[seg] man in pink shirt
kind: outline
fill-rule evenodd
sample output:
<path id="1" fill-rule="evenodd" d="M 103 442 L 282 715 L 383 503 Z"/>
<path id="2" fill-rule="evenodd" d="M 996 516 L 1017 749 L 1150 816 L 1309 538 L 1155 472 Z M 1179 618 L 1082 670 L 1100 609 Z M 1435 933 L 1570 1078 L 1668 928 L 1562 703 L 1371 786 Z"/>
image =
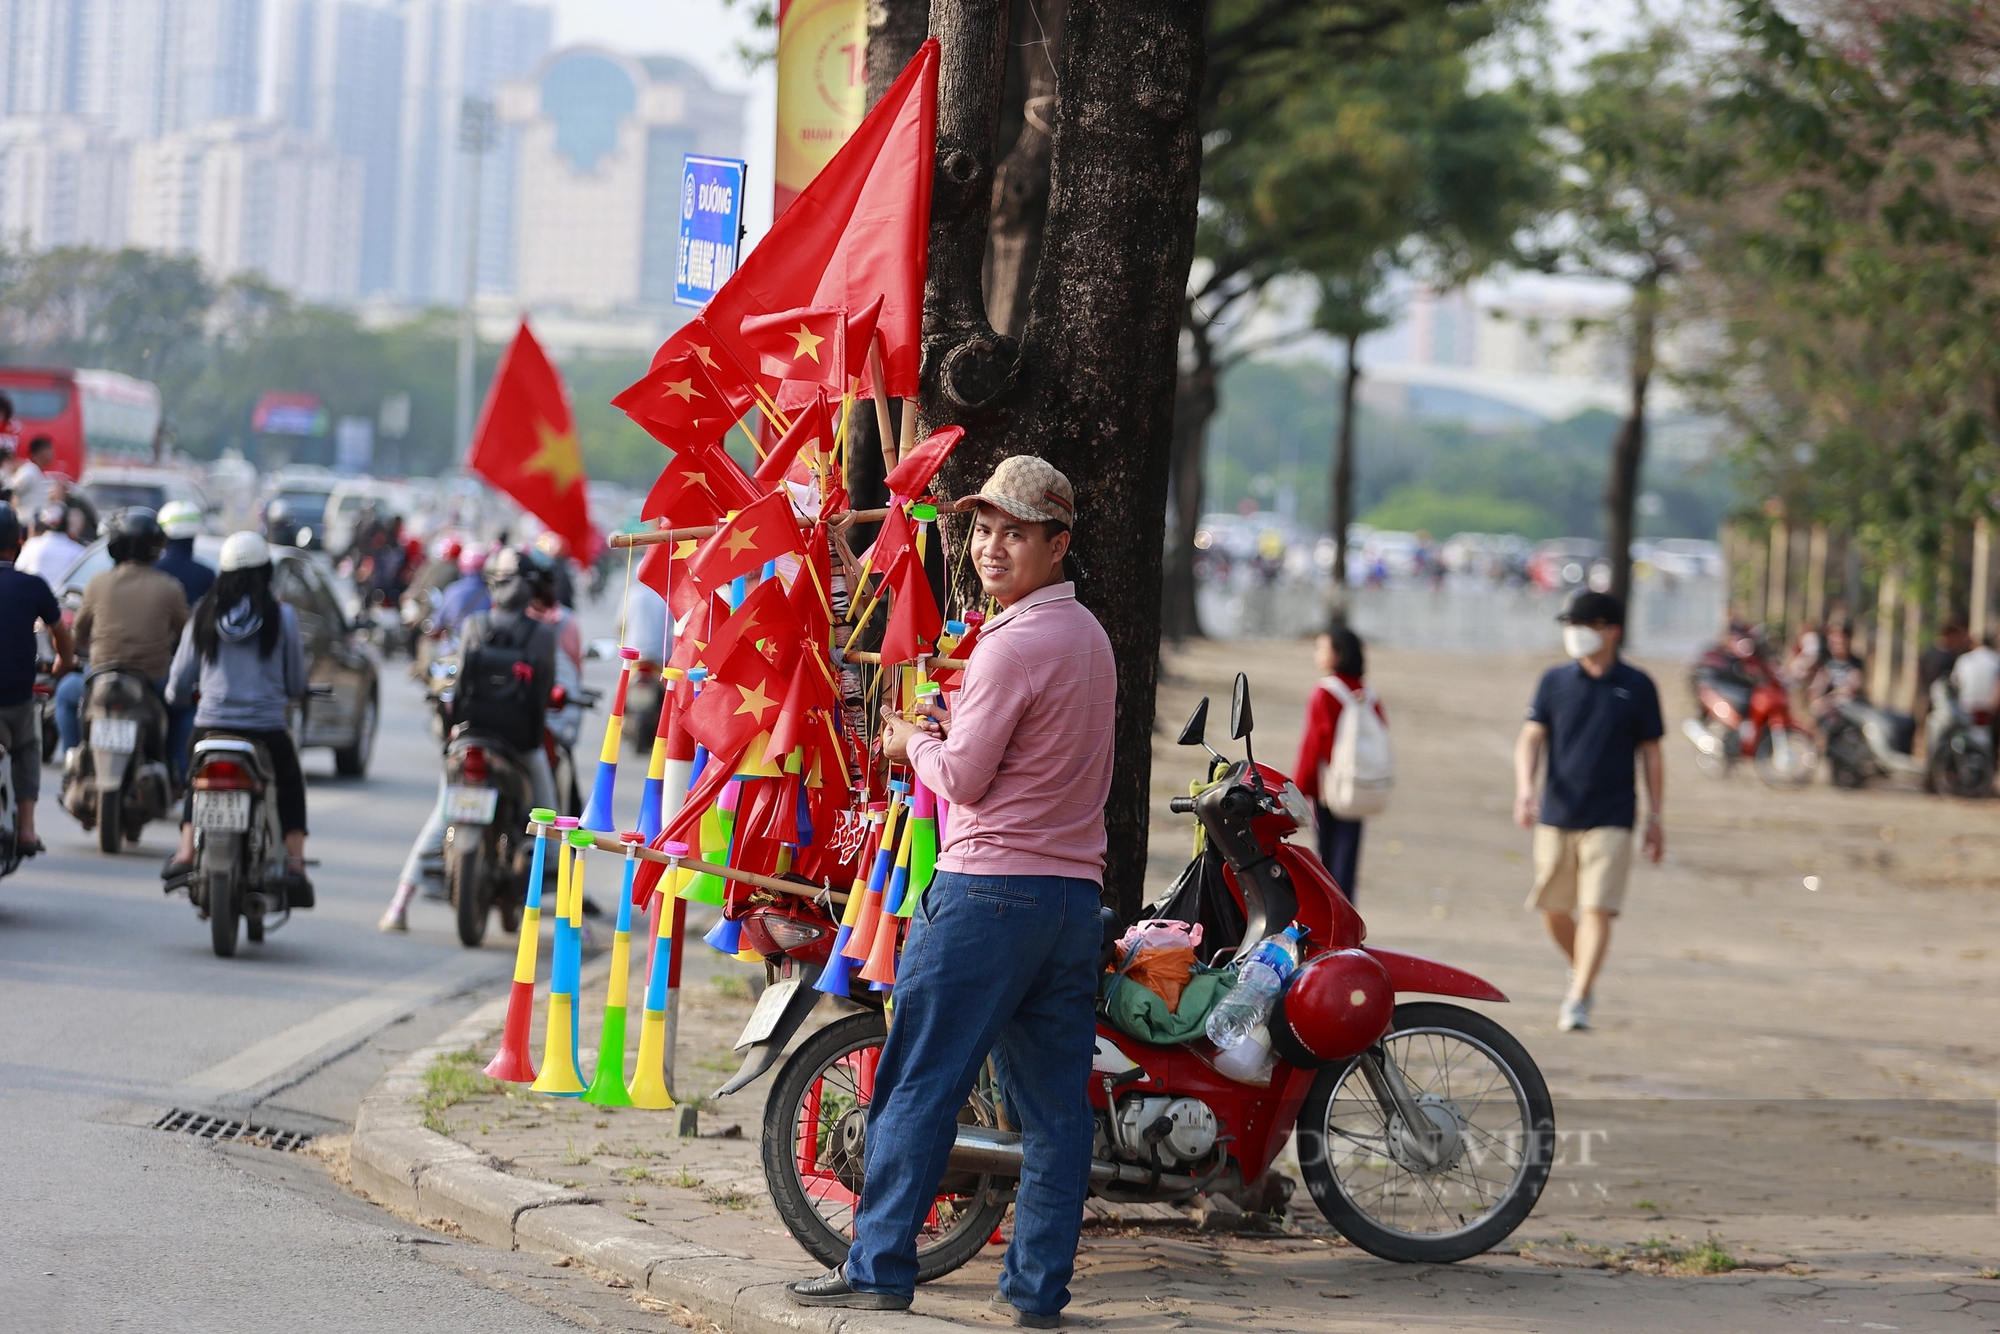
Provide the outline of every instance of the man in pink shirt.
<path id="1" fill-rule="evenodd" d="M 916 1239 L 945 1170 L 960 1110 L 989 1051 L 995 1056 L 1010 1116 L 1022 1131 L 1025 1165 L 1015 1204 L 1015 1228 L 993 1305 L 1020 1326 L 1053 1329 L 1066 1302 L 1088 1185 L 1094 1125 L 1086 1090 L 1094 1051 L 1100 893 L 1106 841 L 1102 816 L 1111 778 L 1116 669 L 1108 638 L 1062 574 L 1075 505 L 1070 482 L 1040 458 L 1005 459 L 979 493 L 958 503 L 976 511 L 969 552 L 983 589 L 1003 609 L 984 624 L 950 715 L 935 709 L 918 724 L 884 710 L 883 748 L 951 804 L 937 874 L 916 913 L 899 964 L 889 1036 L 881 1055 L 867 1128 L 864 1187 L 847 1262 L 822 1277 L 789 1285 L 793 1299 L 804 1305 L 899 1310 L 910 1306 L 916 1277 Z"/>

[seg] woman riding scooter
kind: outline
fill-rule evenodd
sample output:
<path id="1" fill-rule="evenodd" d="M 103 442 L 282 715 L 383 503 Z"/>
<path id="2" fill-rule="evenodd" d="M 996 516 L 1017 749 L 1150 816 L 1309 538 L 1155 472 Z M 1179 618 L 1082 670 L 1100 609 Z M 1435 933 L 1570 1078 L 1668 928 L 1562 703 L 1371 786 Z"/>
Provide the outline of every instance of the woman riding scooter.
<path id="1" fill-rule="evenodd" d="M 290 902 L 299 907 L 313 906 L 312 888 L 305 875 L 306 793 L 298 752 L 287 727 L 288 706 L 307 692 L 307 674 L 297 613 L 273 595 L 271 548 L 259 534 L 239 531 L 228 538 L 220 551 L 220 575 L 188 621 L 170 670 L 167 695 L 170 705 L 184 706 L 196 699 L 194 743 L 218 731 L 259 743 L 269 755 L 275 779 L 277 808 L 286 846 Z M 180 830 L 180 846 L 163 868 L 162 877 L 172 885 L 192 872 L 195 854 L 191 796 Z"/>

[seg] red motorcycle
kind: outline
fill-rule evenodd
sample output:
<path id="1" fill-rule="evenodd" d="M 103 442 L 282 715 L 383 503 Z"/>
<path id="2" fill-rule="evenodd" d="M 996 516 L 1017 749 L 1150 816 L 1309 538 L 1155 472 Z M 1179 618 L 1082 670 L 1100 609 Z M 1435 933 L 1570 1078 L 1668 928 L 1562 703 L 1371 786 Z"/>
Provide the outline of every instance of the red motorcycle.
<path id="1" fill-rule="evenodd" d="M 1751 760 L 1764 784 L 1778 789 L 1809 784 L 1819 762 L 1819 748 L 1813 732 L 1800 725 L 1792 716 L 1789 690 L 1754 632 L 1734 626 L 1721 645 L 1706 652 L 1695 666 L 1692 685 L 1701 714 L 1683 722 L 1683 732 L 1695 746 L 1697 767 L 1709 777 L 1726 777 L 1740 760 Z"/>
<path id="2" fill-rule="evenodd" d="M 1538 1067 L 1518 1041 L 1486 1016 L 1450 1003 L 1403 1001 L 1409 992 L 1504 1002 L 1501 991 L 1461 969 L 1362 944 L 1366 929 L 1315 855 L 1285 840 L 1312 822 L 1311 806 L 1290 779 L 1248 755 L 1252 718 L 1246 677 L 1237 677 L 1230 734 L 1245 741 L 1246 760 L 1233 762 L 1214 752 L 1209 786 L 1172 806 L 1199 819 L 1207 838 L 1191 872 L 1213 887 L 1204 944 L 1239 954 L 1296 923 L 1303 931 L 1300 961 L 1267 1021 L 1276 1058 L 1252 1084 L 1223 1076 L 1206 1039 L 1179 1046 L 1150 1046 L 1099 1020 L 1095 1062 L 1093 1194 L 1125 1202 L 1184 1201 L 1209 1190 L 1277 1202 L 1283 1195 L 1259 1187 L 1296 1127 L 1300 1166 L 1314 1200 L 1330 1223 L 1357 1246 L 1396 1262 L 1449 1263 L 1487 1251 L 1511 1233 L 1533 1208 L 1547 1180 L 1555 1137 L 1552 1104 Z M 825 1266 L 844 1260 L 861 1189 L 867 1112 L 885 1028 L 878 997 L 858 988 L 850 998 L 870 1008 L 819 1028 L 785 1062 L 766 1106 L 762 1157 L 772 1200 L 795 1238 Z M 919 1238 L 919 1282 L 960 1267 L 994 1238 L 1021 1172 L 1024 1152 L 989 1063 L 966 1101 L 946 1175 Z M 813 988 L 837 928 L 826 910 L 810 900 L 769 894 L 743 917 L 743 939 L 780 970 L 737 1045 L 749 1054 L 721 1093 L 739 1090 L 770 1068 L 821 997 Z M 1205 746 L 1206 698 L 1181 733 L 1180 744 Z M 1232 941 L 1215 942 L 1216 917 L 1241 928 Z M 1106 946 L 1123 931 L 1107 908 Z"/>

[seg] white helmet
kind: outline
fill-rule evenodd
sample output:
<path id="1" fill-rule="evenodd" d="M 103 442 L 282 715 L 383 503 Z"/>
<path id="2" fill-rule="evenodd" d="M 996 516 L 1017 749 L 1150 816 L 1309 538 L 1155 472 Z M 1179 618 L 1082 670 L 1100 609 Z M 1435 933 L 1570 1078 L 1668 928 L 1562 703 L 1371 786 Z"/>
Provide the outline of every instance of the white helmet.
<path id="1" fill-rule="evenodd" d="M 158 521 L 168 539 L 190 538 L 199 534 L 202 523 L 202 512 L 190 502 L 178 500 L 167 503 L 159 512 Z"/>
<path id="2" fill-rule="evenodd" d="M 268 566 L 271 562 L 271 553 L 269 545 L 264 538 L 255 532 L 243 531 L 230 535 L 222 545 L 219 562 L 221 572 L 226 573 L 244 569 Z"/>

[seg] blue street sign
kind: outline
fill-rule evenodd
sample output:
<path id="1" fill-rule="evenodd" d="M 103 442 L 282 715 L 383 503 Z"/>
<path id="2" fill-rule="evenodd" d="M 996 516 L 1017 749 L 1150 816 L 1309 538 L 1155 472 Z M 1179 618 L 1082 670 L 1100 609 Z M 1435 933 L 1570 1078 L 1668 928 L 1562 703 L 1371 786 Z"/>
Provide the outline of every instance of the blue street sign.
<path id="1" fill-rule="evenodd" d="M 689 155 L 684 157 L 675 294 L 676 304 L 699 307 L 707 302 L 735 270 L 740 236 L 746 163 L 741 160 Z"/>

